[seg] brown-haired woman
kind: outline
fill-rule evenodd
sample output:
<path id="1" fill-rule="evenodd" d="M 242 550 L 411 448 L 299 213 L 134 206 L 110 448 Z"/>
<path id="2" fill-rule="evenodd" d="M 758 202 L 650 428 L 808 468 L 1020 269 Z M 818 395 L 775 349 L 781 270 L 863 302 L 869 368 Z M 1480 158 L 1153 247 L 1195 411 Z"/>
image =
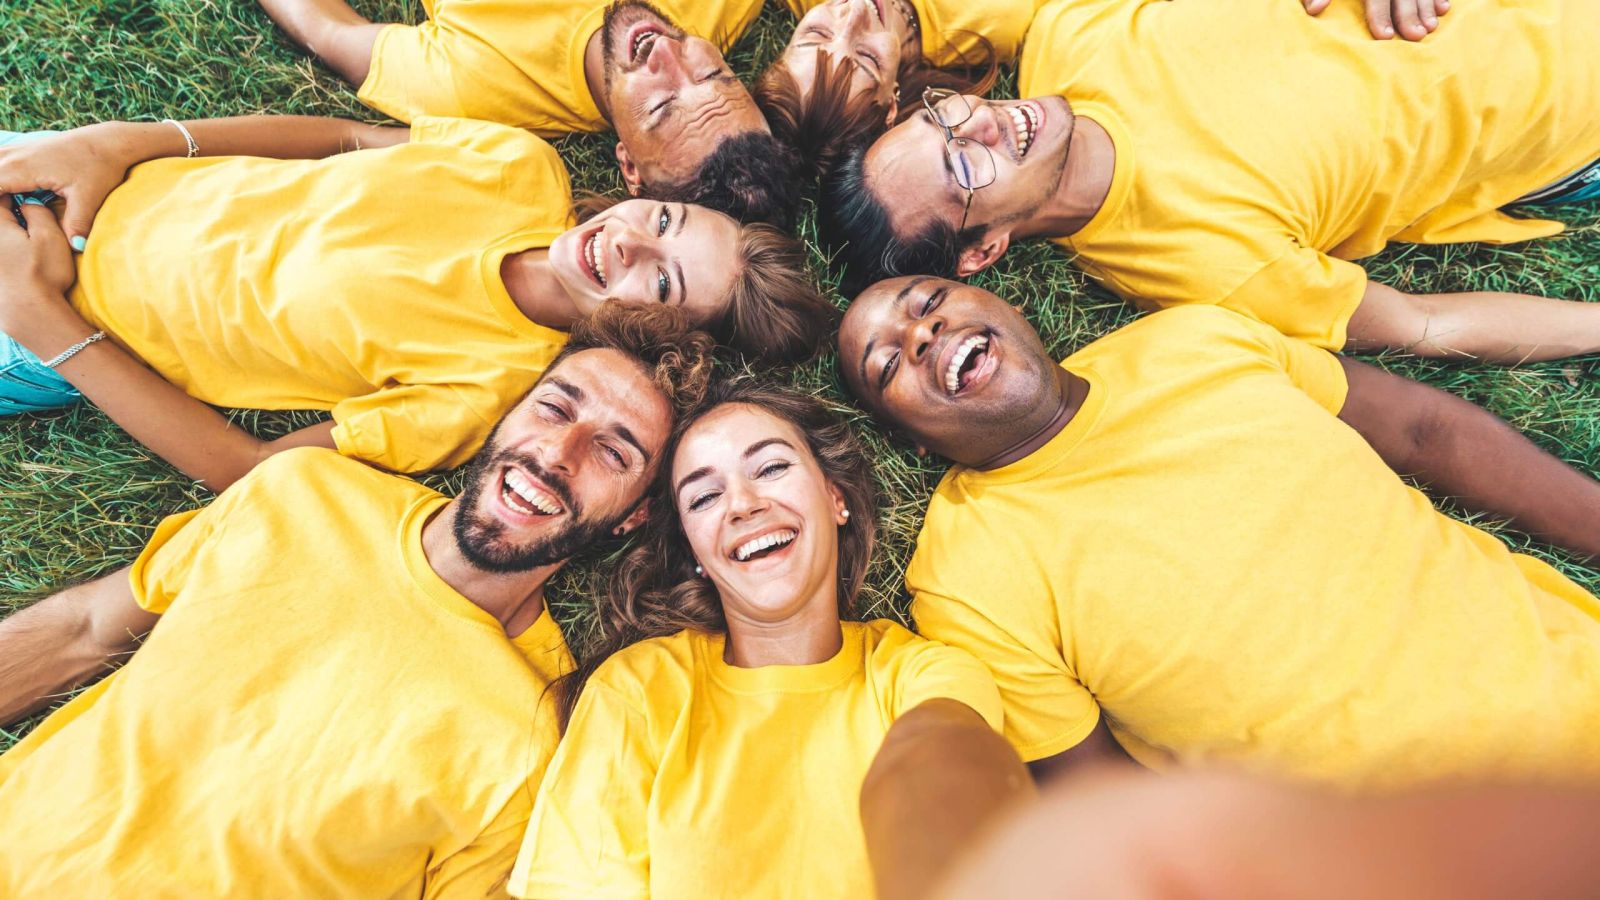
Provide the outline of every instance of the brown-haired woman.
<path id="1" fill-rule="evenodd" d="M 814 398 L 746 381 L 713 385 L 705 403 L 680 423 L 652 503 L 657 514 L 619 572 L 612 595 L 600 610 L 603 645 L 565 686 L 566 737 L 545 778 L 509 890 L 519 897 L 598 896 L 701 897 L 713 885 L 718 896 L 871 896 L 875 868 L 891 894 L 935 868 L 906 858 L 944 846 L 1029 782 L 1014 753 L 995 732 L 1000 712 L 991 676 L 976 659 L 886 621 L 846 621 L 867 571 L 874 540 L 876 495 L 868 464 L 849 428 Z"/>
<path id="2" fill-rule="evenodd" d="M 777 136 L 792 143 L 817 173 L 827 172 L 841 148 L 874 136 L 880 130 L 917 111 L 925 88 L 943 88 L 966 94 L 985 94 L 994 84 L 997 64 L 1013 60 L 1034 14 L 1035 0 L 787 0 L 788 7 L 800 19 L 782 55 L 759 78 L 753 93 Z"/>

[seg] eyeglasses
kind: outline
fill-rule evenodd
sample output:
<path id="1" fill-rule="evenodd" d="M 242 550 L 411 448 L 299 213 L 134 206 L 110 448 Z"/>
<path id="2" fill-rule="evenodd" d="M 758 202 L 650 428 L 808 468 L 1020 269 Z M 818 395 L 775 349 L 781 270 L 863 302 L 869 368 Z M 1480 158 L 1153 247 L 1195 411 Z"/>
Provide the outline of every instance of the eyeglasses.
<path id="1" fill-rule="evenodd" d="M 996 171 L 992 153 L 983 145 L 955 135 L 953 129 L 965 123 L 972 115 L 971 107 L 962 95 L 945 89 L 928 88 L 923 91 L 922 101 L 933 121 L 945 134 L 945 151 L 948 163 L 958 185 L 967 191 L 967 198 L 958 232 L 964 230 L 975 191 L 988 186 L 996 180 Z"/>

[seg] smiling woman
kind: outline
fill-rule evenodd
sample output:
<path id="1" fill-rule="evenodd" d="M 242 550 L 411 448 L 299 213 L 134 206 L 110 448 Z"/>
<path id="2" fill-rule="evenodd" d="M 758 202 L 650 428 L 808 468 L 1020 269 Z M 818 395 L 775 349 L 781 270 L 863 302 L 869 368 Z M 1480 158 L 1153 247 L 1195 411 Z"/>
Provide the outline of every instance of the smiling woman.
<path id="1" fill-rule="evenodd" d="M 868 463 L 848 426 L 813 398 L 745 381 L 715 385 L 703 405 L 680 423 L 655 493 L 645 538 L 619 569 L 600 614 L 603 642 L 557 690 L 571 722 L 546 780 L 510 888 L 517 896 L 640 895 L 695 898 L 713 883 L 727 896 L 755 896 L 783 883 L 804 896 L 872 896 L 863 786 L 884 754 L 898 759 L 936 733 L 941 746 L 989 748 L 990 771 L 1012 769 L 1025 782 L 1014 754 L 997 738 L 993 679 L 972 656 L 920 638 L 890 621 L 845 622 L 864 579 L 874 540 L 876 500 Z M 707 854 L 706 847 L 746 847 L 751 852 Z M 896 832 L 914 831 L 925 823 L 897 823 Z"/>

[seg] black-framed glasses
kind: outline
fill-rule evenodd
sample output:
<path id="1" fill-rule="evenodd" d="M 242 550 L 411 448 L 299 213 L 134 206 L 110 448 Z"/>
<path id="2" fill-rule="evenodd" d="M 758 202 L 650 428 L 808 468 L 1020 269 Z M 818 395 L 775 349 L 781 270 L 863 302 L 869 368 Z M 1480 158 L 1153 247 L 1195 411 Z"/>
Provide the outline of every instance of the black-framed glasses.
<path id="1" fill-rule="evenodd" d="M 953 91 L 929 87 L 924 90 L 922 101 L 933 121 L 944 133 L 947 161 L 957 184 L 967 192 L 967 198 L 958 232 L 964 230 L 976 190 L 989 186 L 996 180 L 996 170 L 992 153 L 986 146 L 955 135 L 953 130 L 972 117 L 972 108 L 963 96 Z"/>

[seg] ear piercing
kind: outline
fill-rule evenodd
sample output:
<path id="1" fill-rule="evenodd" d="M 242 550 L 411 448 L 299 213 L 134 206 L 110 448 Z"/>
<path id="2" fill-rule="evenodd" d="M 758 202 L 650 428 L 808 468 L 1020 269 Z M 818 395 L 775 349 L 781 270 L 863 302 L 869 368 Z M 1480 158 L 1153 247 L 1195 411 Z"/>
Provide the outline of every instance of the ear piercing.
<path id="1" fill-rule="evenodd" d="M 701 565 L 696 564 L 694 568 L 695 574 L 698 576 L 704 576 L 704 571 Z"/>
<path id="2" fill-rule="evenodd" d="M 841 511 L 842 518 L 848 521 L 851 515 L 850 510 L 846 508 Z"/>

